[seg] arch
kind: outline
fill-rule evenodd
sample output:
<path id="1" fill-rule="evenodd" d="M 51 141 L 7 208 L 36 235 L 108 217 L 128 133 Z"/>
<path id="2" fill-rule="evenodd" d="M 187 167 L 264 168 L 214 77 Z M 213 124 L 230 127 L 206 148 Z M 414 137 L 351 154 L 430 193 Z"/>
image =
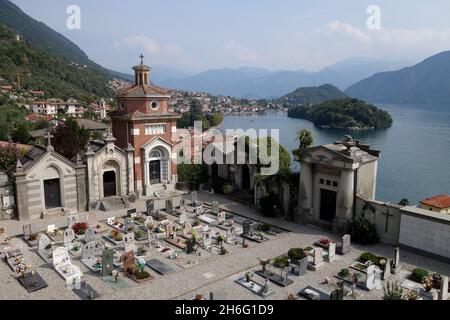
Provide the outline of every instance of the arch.
<path id="1" fill-rule="evenodd" d="M 58 166 L 54 164 L 51 164 L 43 170 L 42 179 L 42 199 L 43 207 L 45 210 L 63 207 L 65 205 L 64 192 L 64 181 L 63 179 L 64 175 L 62 169 Z"/>
<path id="2" fill-rule="evenodd" d="M 99 194 L 101 198 L 105 198 L 105 197 L 122 195 L 122 168 L 120 164 L 117 160 L 107 159 L 100 164 L 99 181 Z"/>

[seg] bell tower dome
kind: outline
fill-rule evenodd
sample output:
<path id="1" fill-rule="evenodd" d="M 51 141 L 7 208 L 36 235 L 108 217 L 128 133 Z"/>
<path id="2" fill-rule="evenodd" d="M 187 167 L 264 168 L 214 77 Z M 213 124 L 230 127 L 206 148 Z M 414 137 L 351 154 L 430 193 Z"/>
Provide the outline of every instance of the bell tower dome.
<path id="1" fill-rule="evenodd" d="M 135 84 L 136 86 L 141 85 L 149 85 L 151 68 L 147 66 L 143 63 L 144 56 L 141 54 L 140 56 L 141 62 L 140 64 L 133 67 L 133 69 L 135 72 Z"/>

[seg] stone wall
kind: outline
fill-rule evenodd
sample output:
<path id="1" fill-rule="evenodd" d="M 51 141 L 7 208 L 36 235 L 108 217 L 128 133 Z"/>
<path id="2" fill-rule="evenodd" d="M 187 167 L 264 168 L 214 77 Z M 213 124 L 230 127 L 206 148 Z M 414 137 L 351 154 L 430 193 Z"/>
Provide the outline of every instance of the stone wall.
<path id="1" fill-rule="evenodd" d="M 400 246 L 414 252 L 446 261 L 450 263 L 450 216 L 445 214 L 431 212 L 423 209 L 408 206 L 401 209 L 401 222 L 399 240 Z"/>
<path id="2" fill-rule="evenodd" d="M 400 230 L 401 214 L 400 210 L 402 207 L 394 204 L 373 200 L 368 200 L 363 197 L 358 195 L 356 201 L 356 214 L 363 214 L 368 220 L 376 225 L 377 231 L 381 242 L 386 244 L 397 245 L 399 237 Z"/>
<path id="3" fill-rule="evenodd" d="M 8 219 L 15 218 L 16 214 L 15 193 L 14 184 L 13 182 L 6 173 L 2 172 L 0 175 L 0 199 L 1 203 L 0 212 L 0 220 L 4 220 Z"/>

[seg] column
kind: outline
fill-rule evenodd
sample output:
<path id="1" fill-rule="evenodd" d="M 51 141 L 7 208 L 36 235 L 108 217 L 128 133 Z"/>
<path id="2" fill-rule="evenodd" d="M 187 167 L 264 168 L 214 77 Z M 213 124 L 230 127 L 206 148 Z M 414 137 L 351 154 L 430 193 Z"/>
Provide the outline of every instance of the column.
<path id="1" fill-rule="evenodd" d="M 337 196 L 337 202 L 336 217 L 333 222 L 333 230 L 336 232 L 341 233 L 345 231 L 344 229 L 346 220 L 352 218 L 353 209 L 354 201 L 354 171 L 351 169 L 342 169 Z"/>
<path id="2" fill-rule="evenodd" d="M 143 184 L 145 187 L 145 192 L 146 196 L 149 196 L 150 194 L 150 185 L 149 168 L 149 162 L 151 162 L 147 159 L 144 159 L 144 164 L 143 162 L 144 169 Z"/>
<path id="3" fill-rule="evenodd" d="M 125 150 L 127 153 L 127 178 L 128 194 L 135 194 L 135 189 L 134 180 L 135 182 L 134 175 L 134 148 L 130 145 L 132 144 L 128 144 L 127 149 Z"/>
<path id="4" fill-rule="evenodd" d="M 27 189 L 27 182 L 25 178 L 26 174 L 17 170 L 15 178 L 16 200 L 16 210 L 17 210 L 16 214 L 19 221 L 26 220 L 30 219 L 28 210 Z"/>
<path id="5" fill-rule="evenodd" d="M 299 190 L 298 205 L 298 217 L 303 220 L 309 217 L 313 212 L 313 181 L 312 166 L 310 163 L 302 162 L 300 172 Z"/>
<path id="6" fill-rule="evenodd" d="M 93 170 L 93 159 L 95 155 L 95 154 L 89 146 L 86 153 L 86 159 L 87 177 L 88 181 L 87 186 L 88 186 L 87 195 L 87 200 L 89 208 L 97 202 L 96 192 L 95 189 L 95 183 L 94 179 L 96 179 L 95 170 Z"/>

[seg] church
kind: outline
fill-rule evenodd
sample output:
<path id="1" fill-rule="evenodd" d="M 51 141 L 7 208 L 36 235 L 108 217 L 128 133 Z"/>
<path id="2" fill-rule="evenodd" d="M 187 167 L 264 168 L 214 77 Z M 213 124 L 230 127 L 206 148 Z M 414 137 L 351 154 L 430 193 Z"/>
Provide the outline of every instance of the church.
<path id="1" fill-rule="evenodd" d="M 9 182 L 1 193 L 9 195 L 3 198 L 3 210 L 14 208 L 14 214 L 7 215 L 21 220 L 32 220 L 50 217 L 61 213 L 82 212 L 92 209 L 106 210 L 130 207 L 130 203 L 141 197 L 153 197 L 160 192 L 174 189 L 177 181 L 176 153 L 171 151 L 174 147 L 173 136 L 177 131 L 176 122 L 180 115 L 169 111 L 169 94 L 166 90 L 152 85 L 150 81 L 151 68 L 145 65 L 141 54 L 141 63 L 133 67 L 135 74 L 135 84 L 116 92 L 118 109 L 111 113 L 112 129 L 108 129 L 102 141 L 90 141 L 85 148 L 72 159 L 68 159 L 57 153 L 51 143 L 52 134 L 46 133 L 47 146 L 36 145 L 30 150 L 6 172 Z"/>

